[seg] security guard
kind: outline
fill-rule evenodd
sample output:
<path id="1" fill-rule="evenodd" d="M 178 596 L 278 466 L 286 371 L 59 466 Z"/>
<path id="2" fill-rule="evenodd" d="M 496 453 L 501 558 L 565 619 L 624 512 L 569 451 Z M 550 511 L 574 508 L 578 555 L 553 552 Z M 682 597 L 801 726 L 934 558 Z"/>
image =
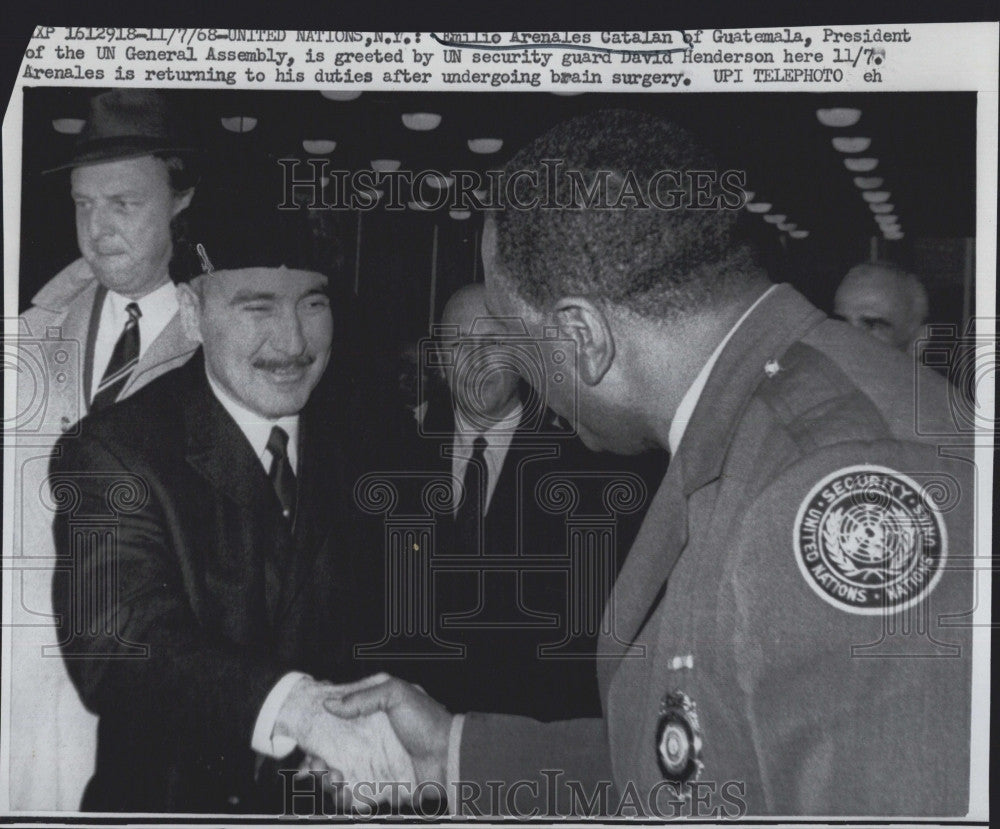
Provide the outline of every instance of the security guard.
<path id="1" fill-rule="evenodd" d="M 579 176 L 517 176 L 519 204 L 538 208 L 497 212 L 484 232 L 485 275 L 491 314 L 520 317 L 541 340 L 553 328 L 576 342 L 576 358 L 545 378 L 546 401 L 564 417 L 572 417 L 588 446 L 629 455 L 653 445 L 670 449 L 673 458 L 606 607 L 599 672 L 604 718 L 547 723 L 487 714 L 453 716 L 419 691 L 392 678 L 329 705 L 345 716 L 386 709 L 421 776 L 447 781 L 454 811 L 467 814 L 597 813 L 651 818 L 803 815 L 956 816 L 968 810 L 973 529 L 973 468 L 948 404 L 947 384 L 878 341 L 825 316 L 789 285 L 771 285 L 735 232 L 736 211 L 726 208 L 724 178 L 691 137 L 674 125 L 634 112 L 598 112 L 557 126 L 512 158 L 505 171 L 553 169 L 552 158 Z M 671 211 L 650 203 L 665 170 L 682 197 Z M 612 210 L 583 197 L 577 183 L 603 181 Z"/>

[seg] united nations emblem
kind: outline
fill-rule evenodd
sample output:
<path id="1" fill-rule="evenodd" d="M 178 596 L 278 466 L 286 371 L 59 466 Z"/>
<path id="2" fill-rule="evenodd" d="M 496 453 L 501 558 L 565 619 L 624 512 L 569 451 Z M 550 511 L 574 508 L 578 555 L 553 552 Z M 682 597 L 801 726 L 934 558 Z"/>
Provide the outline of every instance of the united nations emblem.
<path id="1" fill-rule="evenodd" d="M 704 766 L 701 759 L 702 735 L 694 702 L 683 692 L 675 691 L 667 694 L 662 702 L 656 735 L 657 763 L 666 780 L 677 783 L 682 783 L 698 780 Z"/>
<path id="2" fill-rule="evenodd" d="M 841 469 L 823 478 L 809 492 L 799 509 L 792 534 L 797 563 L 809 587 L 831 605 L 853 613 L 868 615 L 891 614 L 921 601 L 935 587 L 942 574 L 947 554 L 946 528 L 939 511 L 923 489 L 910 478 L 889 468 L 863 465 Z"/>

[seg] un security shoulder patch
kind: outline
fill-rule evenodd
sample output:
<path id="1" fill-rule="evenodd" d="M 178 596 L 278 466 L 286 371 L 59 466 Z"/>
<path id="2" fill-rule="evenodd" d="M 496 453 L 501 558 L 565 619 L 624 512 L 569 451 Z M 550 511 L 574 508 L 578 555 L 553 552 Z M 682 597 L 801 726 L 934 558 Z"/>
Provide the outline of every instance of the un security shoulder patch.
<path id="1" fill-rule="evenodd" d="M 843 468 L 823 478 L 810 491 L 799 508 L 792 534 L 797 565 L 810 588 L 824 601 L 847 612 L 865 615 L 889 615 L 922 601 L 933 589 L 941 577 L 947 555 L 946 527 L 939 511 L 923 489 L 907 476 L 886 467 L 863 465 Z"/>

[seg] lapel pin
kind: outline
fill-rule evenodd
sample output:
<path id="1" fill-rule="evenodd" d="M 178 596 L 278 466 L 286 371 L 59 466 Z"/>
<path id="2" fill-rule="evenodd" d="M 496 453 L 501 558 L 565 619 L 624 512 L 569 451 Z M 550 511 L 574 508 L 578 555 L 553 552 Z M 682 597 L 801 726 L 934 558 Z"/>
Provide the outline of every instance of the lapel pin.
<path id="1" fill-rule="evenodd" d="M 779 362 L 773 358 L 767 362 L 764 367 L 764 372 L 768 378 L 773 378 L 780 372 L 781 368 Z"/>

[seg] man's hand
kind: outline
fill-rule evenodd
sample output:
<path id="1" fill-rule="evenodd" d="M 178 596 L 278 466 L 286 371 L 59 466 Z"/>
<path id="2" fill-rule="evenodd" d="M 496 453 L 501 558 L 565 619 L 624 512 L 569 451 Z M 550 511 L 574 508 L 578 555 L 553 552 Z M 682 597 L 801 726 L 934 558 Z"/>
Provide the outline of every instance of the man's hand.
<path id="1" fill-rule="evenodd" d="M 335 695 L 327 696 L 323 704 L 326 711 L 350 722 L 358 718 L 387 715 L 393 730 L 412 760 L 417 782 L 434 782 L 446 787 L 449 736 L 453 717 L 447 710 L 416 686 L 384 674 L 377 674 L 353 684 L 335 686 Z"/>
<path id="2" fill-rule="evenodd" d="M 275 722 L 275 734 L 292 737 L 303 751 L 321 761 L 343 781 L 349 799 L 351 788 L 359 783 L 375 785 L 373 800 L 390 800 L 394 790 L 381 784 L 402 783 L 411 793 L 416 784 L 413 762 L 394 732 L 386 713 L 375 710 L 369 715 L 360 713 L 348 719 L 331 716 L 324 707 L 324 701 L 340 691 L 334 686 L 305 677 L 298 682 L 289 694 Z M 374 679 L 339 687 L 351 689 L 363 688 Z"/>

